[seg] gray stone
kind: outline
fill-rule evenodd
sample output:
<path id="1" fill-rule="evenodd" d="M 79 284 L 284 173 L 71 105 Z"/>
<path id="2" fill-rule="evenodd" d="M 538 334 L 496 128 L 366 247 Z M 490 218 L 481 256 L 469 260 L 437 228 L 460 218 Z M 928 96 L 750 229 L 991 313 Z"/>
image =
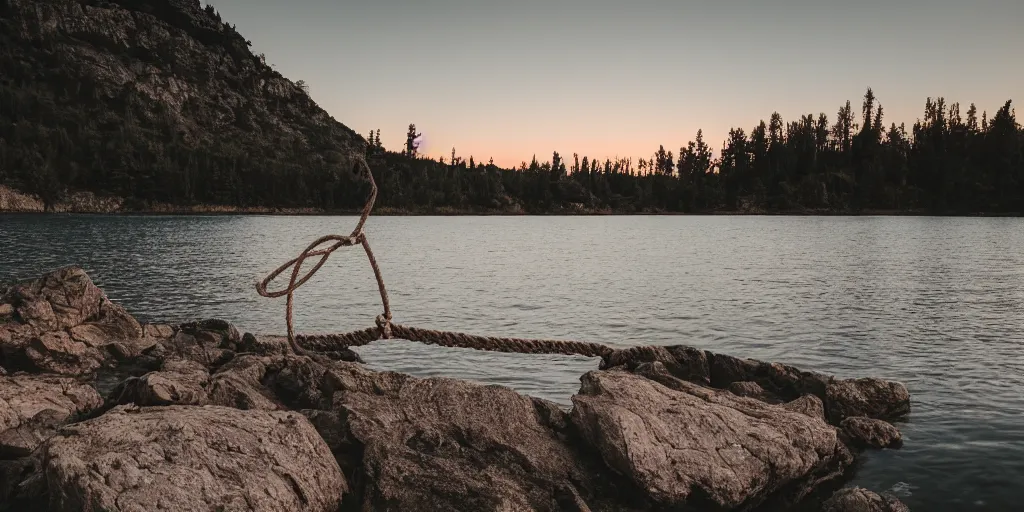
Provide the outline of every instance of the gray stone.
<path id="1" fill-rule="evenodd" d="M 337 512 L 348 486 L 329 449 L 306 418 L 294 412 L 245 411 L 215 406 L 179 406 L 140 408 L 120 406 L 97 418 L 65 427 L 45 444 L 43 468 L 49 487 L 50 511 L 110 510 L 230 510 L 269 511 L 292 510 Z"/>
<path id="2" fill-rule="evenodd" d="M 101 396 L 91 387 L 66 377 L 17 374 L 12 376 L 0 377 L 0 458 L 23 457 L 32 452 L 61 425 L 102 406 Z"/>
<path id="3" fill-rule="evenodd" d="M 853 460 L 833 427 L 821 420 L 723 391 L 707 388 L 673 377 L 659 362 L 637 368 L 637 374 L 621 371 L 590 372 L 582 377 L 583 387 L 573 399 L 572 421 L 609 466 L 632 481 L 663 507 L 743 508 L 756 506 L 766 500 L 797 501 L 822 481 L 837 477 Z"/>

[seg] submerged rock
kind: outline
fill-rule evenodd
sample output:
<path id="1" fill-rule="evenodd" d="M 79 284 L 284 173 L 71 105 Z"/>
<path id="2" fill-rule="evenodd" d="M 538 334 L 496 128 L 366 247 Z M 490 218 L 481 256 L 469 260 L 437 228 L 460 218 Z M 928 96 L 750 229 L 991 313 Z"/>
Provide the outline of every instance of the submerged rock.
<path id="1" fill-rule="evenodd" d="M 636 493 L 632 486 L 609 472 L 598 460 L 578 450 L 565 412 L 549 402 L 520 395 L 511 389 L 442 378 L 420 379 L 397 373 L 369 371 L 355 364 L 337 363 L 328 371 L 337 386 L 330 411 L 305 411 L 333 450 L 354 486 L 353 499 L 345 503 L 353 509 L 384 511 L 425 510 L 478 511 L 521 510 L 552 511 L 565 510 L 629 510 Z"/>
<path id="2" fill-rule="evenodd" d="M 64 377 L 18 374 L 0 378 L 0 460 L 27 456 L 62 425 L 101 406 L 102 398 L 92 387 Z"/>
<path id="3" fill-rule="evenodd" d="M 267 511 L 292 510 L 336 512 L 348 486 L 327 446 L 303 415 L 291 412 L 244 411 L 222 407 L 169 406 L 138 409 L 122 405 L 97 418 L 65 427 L 45 444 L 43 471 L 49 485 L 50 511 L 104 510 L 234 510 Z"/>
<path id="4" fill-rule="evenodd" d="M 583 376 L 581 391 L 573 399 L 572 421 L 609 466 L 632 481 L 662 506 L 730 509 L 756 506 L 770 498 L 781 502 L 798 500 L 820 482 L 838 476 L 853 460 L 834 428 L 819 419 L 722 391 L 702 387 L 674 377 L 659 362 L 636 368 L 639 375 L 623 371 L 590 372 Z"/>
<path id="5" fill-rule="evenodd" d="M 867 489 L 854 487 L 856 488 L 844 488 L 837 492 L 822 505 L 822 512 L 909 512 L 909 508 L 896 497 L 886 493 L 881 496 Z"/>

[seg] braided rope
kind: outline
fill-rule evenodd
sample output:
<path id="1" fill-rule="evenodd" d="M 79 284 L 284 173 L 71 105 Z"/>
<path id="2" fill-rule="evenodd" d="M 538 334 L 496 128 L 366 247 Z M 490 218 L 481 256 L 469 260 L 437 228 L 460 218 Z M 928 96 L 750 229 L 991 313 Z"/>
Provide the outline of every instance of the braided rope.
<path id="1" fill-rule="evenodd" d="M 355 228 L 349 236 L 326 235 L 313 242 L 296 257 L 275 269 L 256 286 L 257 292 L 267 298 L 287 297 L 286 310 L 287 340 L 295 354 L 306 355 L 313 353 L 334 352 L 354 346 L 363 346 L 377 340 L 396 338 L 434 345 L 510 353 L 579 355 L 607 360 L 616 350 L 602 344 L 578 341 L 508 338 L 473 335 L 463 333 L 416 328 L 393 324 L 389 299 L 380 269 L 363 229 L 375 202 L 378 190 L 369 167 L 362 157 L 358 155 L 356 164 L 362 176 L 369 182 L 371 190 Z M 366 253 L 377 283 L 384 312 L 376 317 L 376 327 L 347 333 L 295 336 L 293 324 L 294 292 L 311 278 L 324 265 L 331 254 L 339 248 L 361 245 Z M 277 291 L 267 291 L 268 284 L 288 269 L 292 268 L 287 286 Z M 305 260 L 318 257 L 319 261 L 299 279 L 300 270 Z"/>

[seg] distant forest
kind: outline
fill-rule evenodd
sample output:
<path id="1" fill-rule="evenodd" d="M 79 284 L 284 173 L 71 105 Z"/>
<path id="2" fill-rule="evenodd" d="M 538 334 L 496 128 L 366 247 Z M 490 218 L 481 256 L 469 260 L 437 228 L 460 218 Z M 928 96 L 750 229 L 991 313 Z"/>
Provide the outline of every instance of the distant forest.
<path id="1" fill-rule="evenodd" d="M 379 129 L 369 135 L 365 152 L 380 189 L 377 207 L 394 212 L 618 213 L 701 212 L 798 213 L 915 212 L 937 214 L 1019 214 L 1024 212 L 1024 134 L 1009 100 L 990 117 L 971 106 L 965 111 L 941 98 L 926 100 L 923 118 L 910 127 L 884 123 L 883 108 L 868 88 L 858 116 L 848 101 L 833 118 L 823 113 L 785 122 L 777 112 L 748 131 L 732 128 L 717 159 L 702 133 L 675 152 L 660 145 L 649 158 L 602 160 L 584 155 L 552 153 L 550 160 L 524 162 L 516 169 L 506 169 L 452 152 L 451 157 L 436 160 L 417 155 L 417 128 L 410 126 L 406 146 L 392 151 L 381 146 Z M 59 126 L 66 98 L 54 102 L 37 89 L 0 86 L 0 182 L 53 201 L 76 189 L 126 197 L 131 208 L 142 210 L 150 203 L 223 205 L 227 206 L 316 208 L 328 211 L 354 211 L 360 207 L 365 190 L 321 167 L 299 170 L 298 147 L 265 145 L 264 156 L 249 153 L 232 141 L 212 139 L 198 147 L 190 147 L 161 125 L 162 116 L 132 117 L 132 102 L 125 102 L 124 112 L 110 112 L 106 126 L 117 126 L 115 116 L 126 121 L 106 135 L 83 113 L 77 126 Z M 46 122 L 35 124 L 42 110 Z"/>
<path id="2" fill-rule="evenodd" d="M 848 100 L 831 120 L 825 112 L 786 123 L 777 112 L 748 132 L 741 128 L 731 129 L 718 159 L 701 133 L 675 153 L 661 145 L 649 158 L 606 160 L 577 155 L 567 157 L 555 152 L 548 161 L 539 162 L 536 157 L 514 169 L 503 169 L 458 156 L 454 148 L 448 161 L 416 159 L 416 126 L 410 125 L 406 145 L 399 153 L 386 151 L 380 144 L 380 130 L 369 135 L 368 155 L 381 189 L 380 204 L 408 210 L 443 207 L 458 209 L 506 210 L 516 203 L 528 212 L 608 210 L 618 212 L 862 212 L 916 212 L 940 214 L 1024 213 L 1024 133 L 1008 100 L 991 118 L 972 104 L 963 114 L 958 103 L 949 104 L 942 98 L 925 100 L 924 116 L 909 129 L 903 124 L 884 124 L 883 109 L 870 87 L 864 96 L 859 117 Z"/>

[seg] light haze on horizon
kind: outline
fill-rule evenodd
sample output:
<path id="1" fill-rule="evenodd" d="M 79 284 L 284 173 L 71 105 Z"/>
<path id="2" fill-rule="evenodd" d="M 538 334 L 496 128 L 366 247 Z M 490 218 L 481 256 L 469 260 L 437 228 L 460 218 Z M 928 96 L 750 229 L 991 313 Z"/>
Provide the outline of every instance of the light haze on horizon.
<path id="1" fill-rule="evenodd" d="M 571 160 L 573 153 L 600 158 L 647 158 L 661 145 L 675 153 L 703 129 L 706 142 L 718 151 L 731 126 L 749 130 L 777 110 L 788 123 L 803 114 L 825 112 L 833 123 L 837 109 L 849 99 L 859 117 L 862 94 L 871 86 L 885 110 L 885 123 L 912 123 L 922 116 L 926 97 L 945 97 L 948 103 L 961 102 L 961 113 L 973 102 L 990 116 L 1007 100 L 1024 98 L 1024 0 L 869 0 L 840 2 L 803 0 L 636 0 L 628 3 L 599 0 L 525 0 L 504 2 L 457 0 L 293 0 L 289 2 L 257 0 L 203 0 L 212 5 L 285 77 L 308 82 L 313 99 L 338 120 L 365 136 L 379 127 L 385 148 L 400 151 L 410 122 L 424 135 L 420 152 L 448 158 L 454 145 L 459 156 L 512 167 L 533 157 L 546 162 L 554 150 Z"/>

